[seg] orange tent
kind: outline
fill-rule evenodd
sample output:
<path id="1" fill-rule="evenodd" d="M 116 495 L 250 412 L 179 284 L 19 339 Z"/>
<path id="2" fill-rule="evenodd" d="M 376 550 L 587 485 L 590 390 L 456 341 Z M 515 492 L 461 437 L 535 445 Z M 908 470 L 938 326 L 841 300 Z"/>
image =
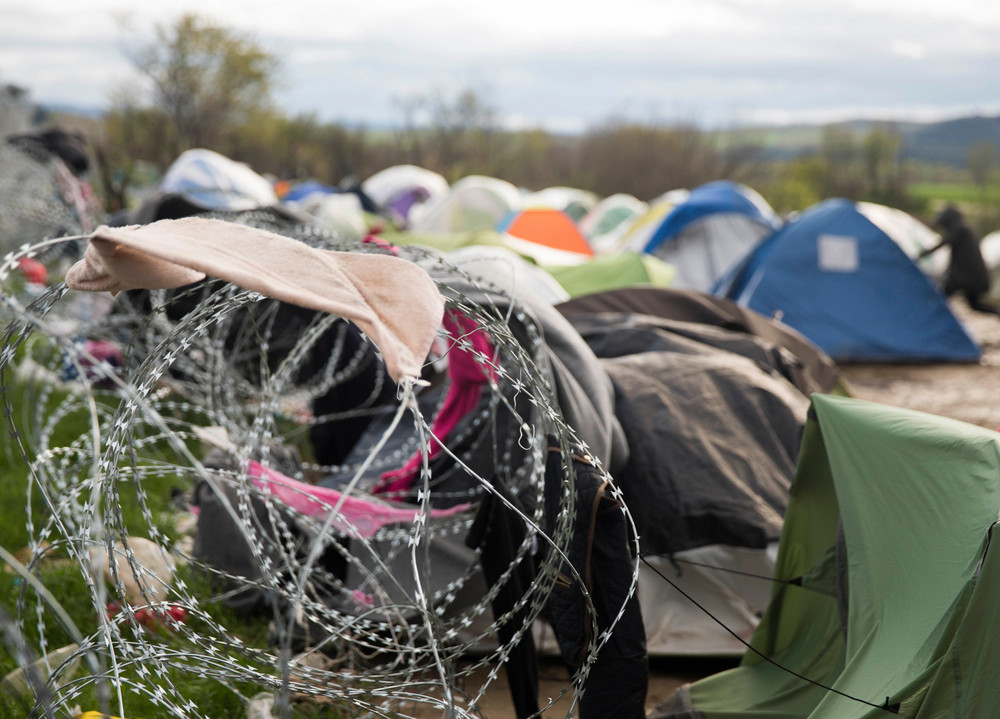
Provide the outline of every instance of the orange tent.
<path id="1" fill-rule="evenodd" d="M 548 208 L 529 208 L 510 215 L 496 229 L 511 236 L 548 248 L 589 258 L 594 255 L 588 242 L 575 223 L 567 214 L 559 210 Z"/>

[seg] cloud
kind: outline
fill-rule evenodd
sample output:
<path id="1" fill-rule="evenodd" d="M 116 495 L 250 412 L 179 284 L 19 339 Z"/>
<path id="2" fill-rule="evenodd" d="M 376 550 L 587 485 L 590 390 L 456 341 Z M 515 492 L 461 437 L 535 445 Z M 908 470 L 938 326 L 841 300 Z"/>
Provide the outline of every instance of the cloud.
<path id="1" fill-rule="evenodd" d="M 891 53 L 900 57 L 916 60 L 921 60 L 925 58 L 927 54 L 923 45 L 919 43 L 906 40 L 894 40 L 890 45 L 890 49 Z"/>
<path id="2" fill-rule="evenodd" d="M 583 127 L 613 117 L 726 123 L 738 117 L 824 115 L 865 109 L 919 112 L 921 108 L 986 107 L 1000 92 L 994 69 L 1000 62 L 1000 2 L 984 9 L 978 0 L 952 0 L 944 7 L 935 0 L 847 0 L 837 4 L 783 0 L 702 0 L 682 5 L 654 0 L 621 0 L 597 8 L 561 0 L 512 0 L 494 4 L 436 0 L 407 4 L 389 0 L 301 0 L 292 7 L 268 0 L 173 0 L 168 17 L 160 6 L 113 0 L 91 0 L 86 11 L 62 0 L 37 0 L 4 10 L 0 38 L 0 77 L 28 86 L 37 98 L 56 100 L 61 92 L 103 100 L 110 78 L 126 78 L 131 68 L 118 47 L 125 41 L 140 44 L 155 25 L 191 9 L 238 30 L 249 32 L 285 62 L 279 99 L 291 114 L 315 112 L 319 117 L 382 124 L 402 120 L 398 98 L 479 87 L 500 116 L 523 126 Z M 132 8 L 132 35 L 113 17 Z"/>

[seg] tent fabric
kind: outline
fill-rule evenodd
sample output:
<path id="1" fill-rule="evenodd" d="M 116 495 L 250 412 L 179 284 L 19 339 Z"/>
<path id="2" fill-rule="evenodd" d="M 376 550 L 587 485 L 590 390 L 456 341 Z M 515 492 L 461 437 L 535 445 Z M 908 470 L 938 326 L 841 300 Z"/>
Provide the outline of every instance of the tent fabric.
<path id="1" fill-rule="evenodd" d="M 653 567 L 675 576 L 675 562 L 691 562 L 769 577 L 809 400 L 787 380 L 786 353 L 750 334 L 697 323 L 665 320 L 647 315 L 604 312 L 591 315 L 571 315 L 572 324 L 595 352 L 615 386 L 615 413 L 629 442 L 629 461 L 614 475 L 637 526 L 641 551 Z M 651 567 L 640 567 L 638 590 L 650 655 L 739 655 L 744 645 L 664 582 Z M 705 567 L 682 564 L 684 575 L 676 579 L 686 593 L 721 619 L 744 641 L 749 639 L 768 600 L 768 583 Z"/>
<path id="2" fill-rule="evenodd" d="M 651 251 L 664 242 L 678 235 L 685 227 L 706 216 L 718 214 L 735 214 L 745 216 L 773 229 L 778 225 L 778 221 L 772 210 L 750 193 L 749 188 L 727 181 L 718 181 L 702 185 L 692 190 L 688 197 L 674 208 L 648 240 L 644 250 Z"/>
<path id="3" fill-rule="evenodd" d="M 685 336 L 684 328 L 640 316 L 606 314 L 572 317 L 573 324 L 603 364 L 615 387 L 615 412 L 629 442 L 629 462 L 615 475 L 635 520 L 644 554 L 667 554 L 713 544 L 760 548 L 778 539 L 808 400 L 775 369 L 766 368 L 766 352 L 757 354 L 741 345 L 746 357 L 726 346 L 720 336 L 716 347 L 703 335 Z M 732 335 L 718 328 L 702 328 L 706 334 Z"/>
<path id="4" fill-rule="evenodd" d="M 383 211 L 392 214 L 401 221 L 405 222 L 414 205 L 447 194 L 449 186 L 447 180 L 440 174 L 417 166 L 404 164 L 388 167 L 372 175 L 361 184 L 362 191 Z"/>
<path id="5" fill-rule="evenodd" d="M 592 245 L 600 244 L 608 250 L 612 249 L 628 227 L 633 219 L 639 217 L 648 210 L 648 204 L 633 196 L 623 193 L 616 193 L 603 199 L 579 221 L 580 228 Z"/>
<path id="6" fill-rule="evenodd" d="M 526 209 L 537 208 L 545 208 L 558 210 L 563 212 L 575 222 L 579 221 L 598 204 L 598 197 L 592 192 L 576 188 L 557 186 L 553 186 L 527 195 L 523 201 L 523 205 Z"/>
<path id="7" fill-rule="evenodd" d="M 247 210 L 278 204 L 278 199 L 270 182 L 247 166 L 211 150 L 196 148 L 184 152 L 175 159 L 156 187 L 159 194 L 178 194 L 209 210 Z"/>
<path id="8" fill-rule="evenodd" d="M 597 255 L 586 262 L 576 265 L 545 267 L 550 275 L 555 278 L 571 297 L 579 296 L 613 289 L 640 286 L 650 286 L 667 287 L 673 280 L 675 273 L 673 267 L 650 255 L 631 252 L 623 252 L 615 254 Z"/>
<path id="9" fill-rule="evenodd" d="M 659 199 L 650 203 L 645 213 L 634 219 L 622 236 L 617 246 L 618 250 L 628 250 L 638 252 L 643 252 L 648 243 L 649 239 L 666 218 L 678 204 L 674 200 L 666 199 Z"/>
<path id="10" fill-rule="evenodd" d="M 433 232 L 466 232 L 493 228 L 510 213 L 521 209 L 523 199 L 520 192 L 512 183 L 492 177 L 473 175 L 464 177 L 453 184 L 448 193 L 430 200 L 414 209 L 409 219 L 412 231 L 420 233 Z"/>
<path id="11" fill-rule="evenodd" d="M 471 245 L 446 253 L 446 260 L 457 269 L 468 273 L 483 283 L 487 283 L 505 290 L 513 297 L 531 296 L 534 301 L 550 304 L 554 304 L 566 301 L 571 297 L 566 290 L 550 273 L 503 246 L 480 245 Z"/>
<path id="12" fill-rule="evenodd" d="M 572 219 L 565 213 L 559 210 L 543 208 L 529 208 L 516 213 L 513 213 L 500 222 L 496 229 L 500 232 L 510 236 L 515 241 L 511 246 L 514 250 L 535 253 L 540 257 L 553 256 L 552 252 L 546 253 L 545 250 L 554 250 L 564 254 L 575 256 L 577 262 L 593 255 L 593 250 Z"/>
<path id="13" fill-rule="evenodd" d="M 715 288 L 714 292 L 768 316 L 780 316 L 780 320 L 802 333 L 837 361 L 978 361 L 980 349 L 950 309 L 943 295 L 895 242 L 846 200 L 832 199 L 814 206 L 766 240 L 742 264 Z"/>
<path id="14" fill-rule="evenodd" d="M 336 194 L 340 192 L 338 188 L 320 182 L 316 180 L 305 180 L 294 185 L 279 198 L 283 202 L 299 202 L 312 195 L 325 195 Z"/>
<path id="15" fill-rule="evenodd" d="M 709 291 L 718 279 L 763 239 L 772 233 L 780 224 L 776 216 L 759 195 L 749 188 L 727 181 L 718 181 L 694 188 L 684 201 L 676 205 L 661 202 L 654 217 L 646 219 L 627 239 L 627 249 L 654 254 L 678 269 L 674 286 Z"/>
<path id="16" fill-rule="evenodd" d="M 840 384 L 839 370 L 832 359 L 794 329 L 726 299 L 690 290 L 647 288 L 638 287 L 601 292 L 573 299 L 557 306 L 558 310 L 569 317 L 608 312 L 643 314 L 670 320 L 707 325 L 754 336 L 779 348 L 791 356 L 785 363 L 788 379 L 806 395 L 816 392 L 833 392 Z"/>
<path id="17" fill-rule="evenodd" d="M 312 193 L 298 201 L 285 204 L 307 215 L 316 223 L 339 237 L 361 240 L 368 230 L 367 221 L 360 198 L 354 193 Z"/>
<path id="18" fill-rule="evenodd" d="M 1000 504 L 1000 436 L 995 432 L 942 417 L 848 398 L 814 395 L 788 508 L 775 573 L 777 581 L 769 606 L 739 667 L 688 685 L 649 715 L 655 719 L 711 719 L 833 717 L 847 719 L 896 715 L 919 719 L 986 719 L 995 715 L 1000 702 L 1000 685 L 995 680 L 1000 664 L 988 641 L 1000 629 L 995 609 L 1000 583 L 1000 556 L 991 542 Z M 843 545 L 843 580 L 837 578 L 837 544 Z M 838 594 L 847 601 L 844 627 Z"/>
<path id="19" fill-rule="evenodd" d="M 404 246 L 417 245 L 444 252 L 448 262 L 458 269 L 483 282 L 505 289 L 515 298 L 527 293 L 535 300 L 551 304 L 568 300 L 570 295 L 551 274 L 521 254 L 509 248 L 504 235 L 492 230 L 482 230 L 465 233 L 417 233 L 413 232 L 381 233 L 380 238 L 395 245 Z"/>
<path id="20" fill-rule="evenodd" d="M 936 280 L 940 280 L 944 275 L 950 257 L 950 248 L 944 247 L 924 257 L 920 257 L 921 252 L 937 246 L 941 240 L 940 234 L 903 210 L 871 202 L 857 202 L 855 208 L 898 244 L 909 257 L 915 261 L 922 270 Z"/>

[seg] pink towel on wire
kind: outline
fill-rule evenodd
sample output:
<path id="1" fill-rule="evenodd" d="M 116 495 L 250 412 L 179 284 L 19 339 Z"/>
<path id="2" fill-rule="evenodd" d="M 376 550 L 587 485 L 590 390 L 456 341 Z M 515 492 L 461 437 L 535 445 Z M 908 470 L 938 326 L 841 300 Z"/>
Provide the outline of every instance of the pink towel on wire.
<path id="1" fill-rule="evenodd" d="M 75 264 L 66 275 L 67 286 L 77 290 L 118 292 L 130 289 L 162 289 L 179 287 L 213 276 L 282 301 L 340 316 L 357 324 L 380 349 L 391 377 L 397 381 L 406 376 L 417 378 L 442 320 L 444 302 L 432 279 L 418 265 L 390 255 L 320 250 L 276 233 L 214 219 L 192 217 L 175 220 L 163 220 L 146 225 L 112 228 L 103 225 L 92 233 L 83 259 Z"/>
<path id="2" fill-rule="evenodd" d="M 447 310 L 444 316 L 443 324 L 456 340 L 448 355 L 448 372 L 450 383 L 447 394 L 431 426 L 432 437 L 428 451 L 429 460 L 441 454 L 443 446 L 435 437 L 443 439 L 453 430 L 460 420 L 473 411 L 480 401 L 485 384 L 495 378 L 495 369 L 476 360 L 476 355 L 492 357 L 493 349 L 487 333 L 472 319 L 454 310 Z M 419 450 L 400 468 L 383 474 L 372 492 L 400 497 L 409 491 L 424 461 Z M 470 346 L 463 346 L 460 340 L 467 340 Z"/>

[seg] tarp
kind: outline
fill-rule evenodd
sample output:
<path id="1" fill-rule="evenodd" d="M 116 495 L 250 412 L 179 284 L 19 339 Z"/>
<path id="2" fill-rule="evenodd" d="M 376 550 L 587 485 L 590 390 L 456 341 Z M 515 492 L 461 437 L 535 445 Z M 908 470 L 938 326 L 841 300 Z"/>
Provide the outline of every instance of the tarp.
<path id="1" fill-rule="evenodd" d="M 713 291 L 768 316 L 776 316 L 803 334 L 838 361 L 977 361 L 981 351 L 950 309 L 943 295 L 895 242 L 856 209 L 852 202 L 833 198 L 812 207 L 761 244 L 732 275 L 719 284 Z"/>
<path id="2" fill-rule="evenodd" d="M 836 367 L 794 332 L 731 303 L 708 297 L 700 304 L 698 293 L 647 288 L 596 293 L 558 305 L 601 359 L 616 388 L 616 412 L 630 444 L 630 460 L 614 475 L 636 522 L 641 549 L 649 564 L 664 573 L 744 641 L 749 639 L 768 601 L 769 583 L 746 575 L 770 577 L 808 403 L 807 390 L 835 385 Z M 650 655 L 737 655 L 744 649 L 737 639 L 645 565 L 640 570 L 638 587 Z M 830 370 L 810 372 L 792 352 L 764 337 L 776 337 L 817 356 L 812 364 Z M 763 326 L 758 333 L 742 328 L 755 316 Z M 673 320 L 649 314 L 654 311 L 685 318 Z"/>
<path id="3" fill-rule="evenodd" d="M 659 318 L 716 327 L 754 336 L 779 349 L 785 357 L 781 365 L 783 374 L 804 393 L 842 391 L 839 370 L 830 357 L 794 329 L 726 299 L 690 290 L 635 287 L 602 292 L 576 298 L 556 306 L 558 310 L 569 317 L 610 312 L 650 315 Z"/>
<path id="4" fill-rule="evenodd" d="M 898 715 L 915 719 L 989 719 L 996 716 L 1000 700 L 1000 660 L 991 643 L 998 630 L 997 598 L 1000 594 L 1000 555 L 990 541 L 1000 506 L 1000 436 L 996 432 L 933 415 L 846 398 L 815 395 L 781 537 L 772 601 L 740 666 L 685 687 L 650 715 L 656 719 L 710 719 L 835 717 L 841 719 Z"/>

